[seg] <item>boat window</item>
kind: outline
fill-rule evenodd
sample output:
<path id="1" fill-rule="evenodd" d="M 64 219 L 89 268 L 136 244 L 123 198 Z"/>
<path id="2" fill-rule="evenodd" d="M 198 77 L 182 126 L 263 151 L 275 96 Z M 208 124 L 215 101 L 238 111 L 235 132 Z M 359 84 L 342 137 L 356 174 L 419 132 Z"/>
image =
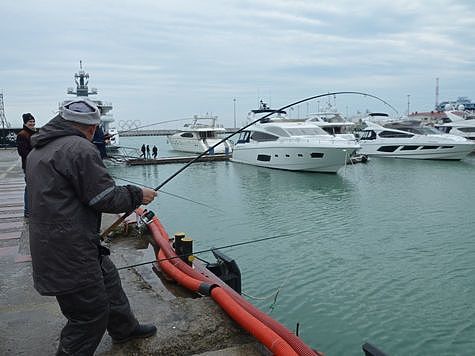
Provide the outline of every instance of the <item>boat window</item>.
<path id="1" fill-rule="evenodd" d="M 288 128 L 286 129 L 288 133 L 292 136 L 306 136 L 323 135 L 327 135 L 329 134 L 322 129 L 323 128 L 317 127 L 304 127 L 300 128 Z"/>
<path id="2" fill-rule="evenodd" d="M 371 130 L 365 130 L 362 135 L 360 139 L 363 140 L 372 140 L 376 139 L 376 135 L 375 131 Z"/>
<path id="3" fill-rule="evenodd" d="M 250 138 L 250 132 L 248 131 L 243 131 L 242 133 L 241 131 L 239 138 L 237 142 L 238 144 L 241 143 L 248 143 Z"/>
<path id="4" fill-rule="evenodd" d="M 379 133 L 379 137 L 386 138 L 410 138 L 414 136 L 413 134 L 401 132 L 389 131 L 383 131 Z"/>
<path id="5" fill-rule="evenodd" d="M 303 155 L 299 153 L 298 156 L 299 157 L 303 157 Z"/>
<path id="6" fill-rule="evenodd" d="M 436 149 L 440 146 L 423 146 L 421 149 L 423 150 L 430 149 Z"/>
<path id="7" fill-rule="evenodd" d="M 441 133 L 438 130 L 432 127 L 426 126 L 424 126 L 420 128 L 420 129 L 422 133 L 428 135 L 432 135 L 436 134 L 438 135 Z"/>
<path id="8" fill-rule="evenodd" d="M 414 145 L 406 145 L 408 146 L 404 146 L 401 148 L 401 152 L 402 151 L 416 150 L 419 146 L 415 145 Z"/>
<path id="9" fill-rule="evenodd" d="M 310 154 L 311 158 L 321 158 L 325 155 L 322 153 L 318 153 L 314 152 Z"/>
<path id="10" fill-rule="evenodd" d="M 286 154 L 285 157 L 290 157 L 290 155 L 288 154 Z"/>
<path id="11" fill-rule="evenodd" d="M 252 133 L 251 138 L 252 139 L 259 142 L 270 141 L 274 141 L 278 140 L 278 136 L 272 135 L 264 132 L 256 131 Z"/>
<path id="12" fill-rule="evenodd" d="M 188 132 L 184 132 L 186 133 L 182 133 L 181 136 L 181 137 L 192 138 L 193 136 L 193 134 Z"/>
<path id="13" fill-rule="evenodd" d="M 351 129 L 349 127 L 345 126 L 330 126 L 326 127 L 322 127 L 326 132 L 332 135 L 338 135 L 347 133 L 351 133 Z"/>
<path id="14" fill-rule="evenodd" d="M 283 128 L 275 126 L 271 126 L 266 128 L 270 133 L 283 137 L 288 137 L 290 136 Z"/>
<path id="15" fill-rule="evenodd" d="M 410 126 L 402 124 L 394 124 L 389 127 L 391 128 L 416 134 L 425 135 L 441 134 L 440 133 L 437 129 L 431 127 L 425 126 Z"/>
<path id="16" fill-rule="evenodd" d="M 257 156 L 257 160 L 259 161 L 263 161 L 267 162 L 271 160 L 271 156 L 270 155 L 266 155 L 260 154 Z"/>
<path id="17" fill-rule="evenodd" d="M 393 152 L 400 146 L 382 146 L 378 148 L 377 151 L 384 152 Z"/>
<path id="18" fill-rule="evenodd" d="M 470 133 L 475 132 L 475 127 L 459 127 L 458 130 L 465 133 Z"/>
<path id="19" fill-rule="evenodd" d="M 412 133 L 417 134 L 424 134 L 423 130 L 421 128 L 417 127 L 408 127 L 403 126 L 399 127 L 393 127 L 396 129 Z"/>
<path id="20" fill-rule="evenodd" d="M 453 127 L 447 126 L 448 127 L 442 126 L 440 126 L 437 128 L 440 132 L 445 133 L 449 133 L 452 128 Z"/>
<path id="21" fill-rule="evenodd" d="M 440 148 L 447 149 L 454 148 L 454 146 L 443 146 Z"/>

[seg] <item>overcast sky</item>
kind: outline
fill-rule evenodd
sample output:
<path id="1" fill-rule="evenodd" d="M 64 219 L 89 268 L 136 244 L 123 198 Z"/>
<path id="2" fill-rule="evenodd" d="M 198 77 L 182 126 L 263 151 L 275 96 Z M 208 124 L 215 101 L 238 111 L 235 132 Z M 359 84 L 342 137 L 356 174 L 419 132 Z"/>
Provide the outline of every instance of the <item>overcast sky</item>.
<path id="1" fill-rule="evenodd" d="M 330 1 L 266 0 L 134 1 L 88 0 L 70 2 L 49 0 L 2 1 L 0 25 L 0 89 L 4 94 L 6 116 L 13 126 L 20 126 L 22 112 L 32 112 L 40 125 L 46 123 L 54 114 L 59 102 L 66 98 L 66 88 L 74 86 L 73 74 L 78 71 L 80 59 L 91 77 L 89 85 L 100 90 L 97 98 L 113 103 L 116 123 L 126 120 L 138 120 L 144 124 L 208 113 L 216 114 L 225 126 L 233 126 L 235 98 L 238 127 L 242 123 L 248 111 L 256 107 L 259 99 L 270 102 L 273 107 L 280 107 L 303 98 L 332 91 L 362 91 L 378 96 L 392 104 L 402 113 L 407 112 L 408 94 L 411 111 L 431 110 L 435 105 L 435 79 L 440 77 L 440 101 L 466 96 L 475 100 L 475 20 L 472 1 L 454 0 Z M 357 110 L 382 110 L 375 102 L 364 97 L 347 96 L 335 99 L 339 111 L 351 114 Z M 318 103 L 312 103 L 301 109 L 315 111 Z"/>

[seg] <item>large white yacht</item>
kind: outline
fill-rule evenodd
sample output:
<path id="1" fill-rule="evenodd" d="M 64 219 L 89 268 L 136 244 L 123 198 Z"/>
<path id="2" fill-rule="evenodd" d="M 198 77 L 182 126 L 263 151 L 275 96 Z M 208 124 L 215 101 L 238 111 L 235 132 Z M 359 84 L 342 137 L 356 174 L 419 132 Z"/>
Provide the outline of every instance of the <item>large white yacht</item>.
<path id="1" fill-rule="evenodd" d="M 340 113 L 336 112 L 317 112 L 319 113 L 309 114 L 306 119 L 306 122 L 313 123 L 321 128 L 331 135 L 343 138 L 349 140 L 356 140 L 355 136 L 353 132 L 356 125 L 355 123 L 347 120 Z"/>
<path id="2" fill-rule="evenodd" d="M 174 151 L 178 151 L 192 153 L 202 153 L 219 142 L 224 136 L 226 132 L 225 129 L 217 124 L 217 116 L 208 115 L 202 116 L 194 115 L 190 124 L 185 124 L 184 128 L 172 135 L 168 136 L 168 141 Z M 232 150 L 231 142 L 225 141 L 224 142 L 215 147 L 209 154 L 230 154 Z"/>
<path id="3" fill-rule="evenodd" d="M 105 143 L 105 147 L 109 155 L 117 154 L 120 147 L 119 144 L 119 134 L 114 124 L 114 120 L 113 116 L 110 112 L 113 108 L 112 103 L 99 100 L 90 99 L 98 106 L 101 116 L 101 121 L 100 125 L 106 139 Z M 80 69 L 74 76 L 76 87 L 75 89 L 71 87 L 67 89 L 67 94 L 74 95 L 77 97 L 89 97 L 89 95 L 96 95 L 99 91 L 95 88 L 89 89 L 88 85 L 89 79 L 89 74 L 84 71 L 82 65 L 82 61 L 80 61 Z M 73 100 L 66 99 L 60 105 L 60 106 L 64 105 Z"/>
<path id="4" fill-rule="evenodd" d="M 460 107 L 459 110 L 446 110 L 445 113 L 447 117 L 442 124 L 436 124 L 435 127 L 442 132 L 464 137 L 475 142 L 475 118 L 473 114 L 464 110 L 464 107 Z"/>
<path id="5" fill-rule="evenodd" d="M 313 123 L 300 120 L 293 120 L 288 118 L 285 111 L 272 110 L 265 104 L 261 102 L 261 107 L 257 110 L 251 110 L 249 117 L 249 122 L 255 121 L 255 114 L 272 114 L 269 117 L 251 126 L 240 134 L 239 139 L 235 144 L 231 161 L 235 162 L 284 170 L 335 173 L 346 164 L 348 159 L 359 147 L 358 143 L 343 138 L 330 135 L 317 125 Z"/>
<path id="6" fill-rule="evenodd" d="M 379 124 L 369 121 L 365 121 L 366 126 L 363 130 L 359 141 L 361 146 L 359 153 L 370 156 L 399 158 L 422 159 L 455 160 L 461 160 L 471 152 L 475 147 L 475 143 L 471 142 L 465 138 L 453 135 L 444 134 L 437 130 L 429 127 L 415 126 L 409 123 L 399 122 L 389 123 L 383 126 Z"/>

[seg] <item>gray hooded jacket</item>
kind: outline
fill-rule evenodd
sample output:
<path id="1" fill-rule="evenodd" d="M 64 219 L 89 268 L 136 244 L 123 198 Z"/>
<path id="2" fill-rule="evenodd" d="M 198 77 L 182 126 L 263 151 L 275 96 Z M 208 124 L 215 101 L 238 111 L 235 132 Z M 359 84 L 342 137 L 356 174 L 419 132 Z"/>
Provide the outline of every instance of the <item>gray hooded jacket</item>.
<path id="1" fill-rule="evenodd" d="M 100 244 L 99 227 L 101 212 L 116 213 L 131 211 L 138 207 L 142 200 L 142 190 L 134 186 L 116 186 L 106 169 L 95 146 L 70 122 L 56 116 L 37 134 L 32 136 L 31 141 L 33 148 L 28 157 L 26 172 L 30 210 L 29 226 L 34 285 L 38 292 L 43 295 L 57 295 L 70 293 L 100 282 L 103 278 L 100 266 L 99 248 Z"/>

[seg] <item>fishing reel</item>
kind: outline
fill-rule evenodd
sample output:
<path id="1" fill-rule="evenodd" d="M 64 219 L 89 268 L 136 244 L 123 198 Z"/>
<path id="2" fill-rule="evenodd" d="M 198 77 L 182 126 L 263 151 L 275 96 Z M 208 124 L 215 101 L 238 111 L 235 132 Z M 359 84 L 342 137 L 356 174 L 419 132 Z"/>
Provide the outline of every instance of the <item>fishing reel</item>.
<path id="1" fill-rule="evenodd" d="M 145 209 L 142 215 L 138 214 L 137 213 L 136 227 L 138 231 L 139 235 L 142 235 L 147 225 L 151 223 L 155 215 L 153 211 Z"/>

